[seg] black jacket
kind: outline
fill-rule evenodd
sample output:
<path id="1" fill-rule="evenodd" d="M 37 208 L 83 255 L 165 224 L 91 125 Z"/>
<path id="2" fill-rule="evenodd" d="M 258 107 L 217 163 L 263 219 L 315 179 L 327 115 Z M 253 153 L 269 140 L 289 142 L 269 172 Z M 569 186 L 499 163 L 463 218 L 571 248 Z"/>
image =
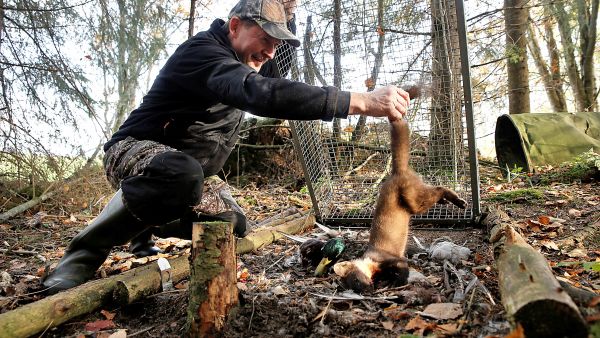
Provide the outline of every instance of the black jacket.
<path id="1" fill-rule="evenodd" d="M 240 62 L 227 37 L 227 26 L 223 20 L 216 19 L 208 30 L 197 34 L 180 45 L 161 70 L 140 106 L 132 112 L 120 128 L 104 146 L 105 151 L 115 143 L 130 136 L 139 140 L 152 140 L 178 149 L 196 158 L 203 167 L 205 176 L 218 173 L 236 143 L 244 111 L 260 116 L 299 120 L 331 120 L 335 117 L 346 118 L 349 109 L 350 93 L 331 87 L 316 87 L 280 78 L 276 62 L 279 55 L 290 55 L 292 47 L 286 44 L 278 48 L 276 58 L 266 63 L 258 73 L 250 67 Z"/>

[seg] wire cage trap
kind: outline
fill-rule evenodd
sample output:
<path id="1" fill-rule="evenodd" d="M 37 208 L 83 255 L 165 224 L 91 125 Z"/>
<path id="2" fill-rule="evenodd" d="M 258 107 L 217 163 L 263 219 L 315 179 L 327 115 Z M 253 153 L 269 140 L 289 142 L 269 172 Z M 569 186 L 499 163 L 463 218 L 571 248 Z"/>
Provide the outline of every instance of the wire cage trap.
<path id="1" fill-rule="evenodd" d="M 412 217 L 415 222 L 462 224 L 473 221 L 479 213 L 479 183 L 472 111 L 470 79 L 463 4 L 462 0 L 329 0 L 323 1 L 305 0 L 296 12 L 297 36 L 303 40 L 302 48 L 282 59 L 292 63 L 290 78 L 312 84 L 324 86 L 331 85 L 350 91 L 367 91 L 390 84 L 401 86 L 418 85 L 422 95 L 412 100 L 407 117 L 411 130 L 411 166 L 428 184 L 445 186 L 454 190 L 469 203 L 467 209 L 460 209 L 452 205 L 435 205 L 428 213 Z M 347 119 L 336 119 L 331 122 L 309 121 L 291 121 L 294 138 L 294 146 L 302 165 L 317 218 L 325 224 L 354 223 L 369 223 L 373 217 L 380 184 L 389 173 L 391 165 L 389 124 L 386 118 L 369 118 L 352 116 Z"/>

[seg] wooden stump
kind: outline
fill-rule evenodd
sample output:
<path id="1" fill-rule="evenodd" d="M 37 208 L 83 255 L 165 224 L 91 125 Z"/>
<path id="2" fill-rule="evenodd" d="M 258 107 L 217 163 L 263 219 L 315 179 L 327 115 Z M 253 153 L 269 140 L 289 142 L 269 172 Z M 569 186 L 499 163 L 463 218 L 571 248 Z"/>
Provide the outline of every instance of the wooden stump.
<path id="1" fill-rule="evenodd" d="M 225 326 L 230 313 L 237 307 L 238 299 L 235 247 L 235 243 L 232 230 L 234 225 L 224 222 L 211 222 L 209 223 L 197 223 L 193 224 L 192 245 L 192 252 L 190 256 L 190 278 L 188 314 L 188 320 L 191 337 L 207 337 L 218 336 Z"/>

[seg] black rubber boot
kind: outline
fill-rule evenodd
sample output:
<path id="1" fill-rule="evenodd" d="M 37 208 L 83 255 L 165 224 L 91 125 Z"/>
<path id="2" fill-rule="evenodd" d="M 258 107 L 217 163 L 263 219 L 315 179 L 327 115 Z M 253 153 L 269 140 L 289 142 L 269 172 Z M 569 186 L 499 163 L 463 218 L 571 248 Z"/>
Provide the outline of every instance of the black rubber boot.
<path id="1" fill-rule="evenodd" d="M 148 228 L 136 236 L 131 240 L 129 249 L 131 253 L 138 257 L 143 257 L 152 256 L 162 252 L 162 250 L 154 245 L 156 243 L 152 238 L 152 229 Z"/>
<path id="2" fill-rule="evenodd" d="M 42 283 L 48 289 L 48 293 L 53 294 L 79 285 L 93 278 L 96 271 L 105 260 L 113 246 L 124 244 L 147 228 L 128 211 L 123 203 L 121 190 L 118 190 L 96 219 L 90 224 L 72 240 L 64 255 L 56 267 Z"/>

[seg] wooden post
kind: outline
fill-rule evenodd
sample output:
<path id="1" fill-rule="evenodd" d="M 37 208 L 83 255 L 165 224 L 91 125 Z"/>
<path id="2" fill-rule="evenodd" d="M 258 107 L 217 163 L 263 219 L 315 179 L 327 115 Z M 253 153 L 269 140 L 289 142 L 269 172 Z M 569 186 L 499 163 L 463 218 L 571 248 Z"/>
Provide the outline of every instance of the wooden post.
<path id="1" fill-rule="evenodd" d="M 194 223 L 192 237 L 192 252 L 190 256 L 190 278 L 188 314 L 188 321 L 190 329 L 189 337 L 209 337 L 218 336 L 225 326 L 230 313 L 238 306 L 238 296 L 236 267 L 235 244 L 231 223 L 223 222 L 211 222 L 207 223 Z"/>
<path id="2" fill-rule="evenodd" d="M 502 301 L 508 316 L 523 327 L 525 335 L 529 338 L 540 337 L 587 337 L 587 326 L 577 307 L 556 279 L 545 257 L 528 244 L 509 224 L 498 224 L 492 230 L 491 242 L 495 242 L 495 248 L 494 253 L 499 276 L 499 284 Z"/>

